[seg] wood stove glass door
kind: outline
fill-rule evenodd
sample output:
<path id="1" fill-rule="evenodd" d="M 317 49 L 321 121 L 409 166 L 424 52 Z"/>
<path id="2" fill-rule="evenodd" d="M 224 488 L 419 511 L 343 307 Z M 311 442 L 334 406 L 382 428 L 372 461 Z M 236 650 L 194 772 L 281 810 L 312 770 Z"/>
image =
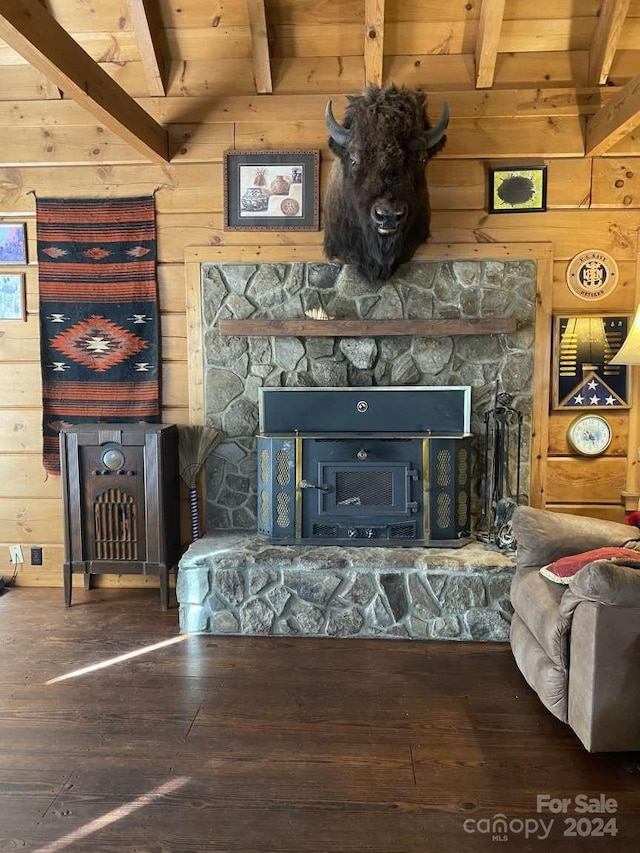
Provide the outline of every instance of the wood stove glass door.
<path id="1" fill-rule="evenodd" d="M 315 525 L 331 525 L 357 527 L 373 525 L 381 535 L 381 526 L 401 521 L 416 521 L 422 512 L 420 500 L 422 487 L 421 456 L 422 441 L 418 440 L 382 440 L 370 439 L 320 440 L 304 441 L 303 470 L 306 485 L 302 497 L 303 536 L 312 538 Z"/>

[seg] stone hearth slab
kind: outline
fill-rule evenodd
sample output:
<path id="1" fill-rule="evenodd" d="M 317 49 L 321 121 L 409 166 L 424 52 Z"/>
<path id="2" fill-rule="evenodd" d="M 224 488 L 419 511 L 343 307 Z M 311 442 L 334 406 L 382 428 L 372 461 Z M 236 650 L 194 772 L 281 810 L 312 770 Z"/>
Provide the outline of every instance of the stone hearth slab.
<path id="1" fill-rule="evenodd" d="M 509 590 L 515 567 L 515 557 L 474 542 L 458 549 L 315 546 L 273 544 L 258 535 L 220 532 L 208 535 L 194 542 L 180 560 L 177 587 L 181 632 L 203 634 L 389 638 L 447 640 L 507 641 L 511 614 Z"/>

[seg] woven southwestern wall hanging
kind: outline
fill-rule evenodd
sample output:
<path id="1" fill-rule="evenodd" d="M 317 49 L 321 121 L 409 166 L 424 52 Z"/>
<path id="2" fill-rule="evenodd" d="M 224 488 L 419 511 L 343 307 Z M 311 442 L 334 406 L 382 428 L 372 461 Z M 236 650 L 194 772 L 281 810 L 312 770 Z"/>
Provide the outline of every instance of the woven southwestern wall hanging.
<path id="1" fill-rule="evenodd" d="M 159 418 L 158 328 L 155 213 L 153 197 L 89 200 L 37 199 L 37 238 L 39 269 L 44 458 L 45 470 L 59 474 L 59 432 L 63 427 L 90 422 L 157 422 Z"/>

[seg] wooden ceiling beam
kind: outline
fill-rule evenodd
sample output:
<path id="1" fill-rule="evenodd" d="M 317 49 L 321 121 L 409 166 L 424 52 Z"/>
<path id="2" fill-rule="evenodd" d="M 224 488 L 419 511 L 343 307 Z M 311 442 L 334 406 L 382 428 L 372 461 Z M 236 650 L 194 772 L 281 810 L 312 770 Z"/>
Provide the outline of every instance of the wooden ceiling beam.
<path id="1" fill-rule="evenodd" d="M 586 156 L 597 156 L 601 155 L 635 129 L 640 123 L 640 75 L 631 80 L 588 122 L 586 136 Z"/>
<path id="2" fill-rule="evenodd" d="M 606 84 L 621 33 L 631 0 L 604 0 L 596 26 L 589 54 L 589 74 L 588 85 L 593 86 Z"/>
<path id="3" fill-rule="evenodd" d="M 28 62 L 108 128 L 118 135 L 146 157 L 158 163 L 168 162 L 168 133 L 96 63 L 48 13 L 37 0 L 0 0 L 0 37 Z"/>
<path id="4" fill-rule="evenodd" d="M 364 50 L 365 78 L 366 83 L 372 83 L 378 86 L 382 86 L 383 76 L 384 42 L 384 27 L 385 5 L 384 0 L 365 0 L 365 27 Z"/>
<path id="5" fill-rule="evenodd" d="M 158 12 L 158 5 L 150 0 L 127 0 L 129 15 L 140 53 L 141 61 L 150 95 L 162 97 L 166 95 L 165 77 L 164 73 L 165 59 L 168 55 L 163 30 Z"/>
<path id="6" fill-rule="evenodd" d="M 476 88 L 491 88 L 493 84 L 497 57 L 505 6 L 505 0 L 483 0 L 479 20 L 476 41 L 475 54 Z"/>
<path id="7" fill-rule="evenodd" d="M 40 76 L 43 95 L 47 99 L 61 99 L 62 94 L 59 88 L 46 77 L 41 74 Z M 39 0 L 43 8 L 50 13 L 47 0 Z"/>
<path id="8" fill-rule="evenodd" d="M 247 5 L 251 35 L 254 76 L 257 94 L 271 94 L 273 90 L 265 6 L 264 0 L 247 0 Z"/>

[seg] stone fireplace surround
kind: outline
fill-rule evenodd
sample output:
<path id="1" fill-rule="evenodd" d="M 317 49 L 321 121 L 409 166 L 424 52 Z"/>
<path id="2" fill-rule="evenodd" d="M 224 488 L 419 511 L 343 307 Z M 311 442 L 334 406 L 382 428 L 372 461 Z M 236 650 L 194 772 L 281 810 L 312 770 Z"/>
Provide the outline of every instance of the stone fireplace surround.
<path id="1" fill-rule="evenodd" d="M 414 262 L 404 265 L 388 283 L 375 289 L 351 268 L 325 262 L 201 264 L 204 422 L 222 430 L 224 438 L 206 465 L 206 536 L 191 547 L 180 563 L 178 590 L 181 631 L 208 633 L 506 640 L 510 616 L 508 593 L 514 559 L 475 543 L 458 550 L 407 548 L 352 548 L 273 545 L 256 534 L 256 478 L 255 435 L 258 424 L 258 390 L 260 386 L 307 387 L 339 387 L 375 385 L 470 385 L 472 389 L 472 433 L 476 436 L 474 469 L 475 521 L 479 512 L 480 462 L 484 412 L 491 407 L 496 386 L 513 395 L 513 405 L 525 413 L 524 461 L 529 459 L 536 280 L 535 260 Z M 244 337 L 220 336 L 218 326 L 220 319 L 295 319 L 321 306 L 330 317 L 359 320 L 515 317 L 518 330 L 510 335 L 415 338 Z M 526 463 L 522 479 L 526 493 L 529 472 Z"/>

